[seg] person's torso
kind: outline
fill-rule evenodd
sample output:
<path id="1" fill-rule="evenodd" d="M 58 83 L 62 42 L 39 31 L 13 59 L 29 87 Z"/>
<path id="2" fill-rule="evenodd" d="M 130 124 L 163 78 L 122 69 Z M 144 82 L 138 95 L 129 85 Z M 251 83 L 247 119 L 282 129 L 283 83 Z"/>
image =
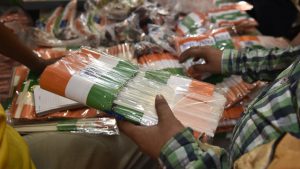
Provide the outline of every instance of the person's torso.
<path id="1" fill-rule="evenodd" d="M 232 144 L 230 148 L 231 152 L 231 157 L 233 161 L 240 157 L 241 155 L 250 151 L 257 146 L 267 143 L 279 137 L 286 132 L 300 134 L 299 111 L 297 104 L 297 98 L 296 93 L 298 82 L 300 79 L 300 58 L 279 75 L 276 80 L 267 87 L 261 93 L 248 107 L 244 114 L 235 127 L 232 138 Z"/>

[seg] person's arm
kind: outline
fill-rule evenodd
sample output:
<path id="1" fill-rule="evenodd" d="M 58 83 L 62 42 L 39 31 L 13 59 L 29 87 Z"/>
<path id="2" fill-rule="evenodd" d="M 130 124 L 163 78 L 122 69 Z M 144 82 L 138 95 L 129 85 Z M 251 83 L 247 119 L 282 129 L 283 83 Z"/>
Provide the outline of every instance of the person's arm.
<path id="1" fill-rule="evenodd" d="M 183 62 L 190 58 L 202 58 L 206 60 L 206 64 L 200 65 L 194 65 L 192 68 L 193 71 L 204 72 L 228 74 L 228 75 L 233 74 L 241 75 L 245 81 L 249 82 L 253 82 L 258 80 L 269 81 L 273 80 L 297 58 L 300 57 L 300 46 L 291 48 L 283 49 L 276 49 L 278 48 L 270 49 L 247 49 L 239 51 L 232 49 L 227 49 L 223 51 L 223 52 L 216 48 L 206 46 L 208 47 L 194 47 L 189 49 L 183 53 L 180 57 L 180 62 Z"/>
<path id="2" fill-rule="evenodd" d="M 230 168 L 229 160 L 228 155 L 224 149 L 206 144 L 196 140 L 192 134 L 192 130 L 188 128 L 184 128 L 182 124 L 176 119 L 164 98 L 161 96 L 156 97 L 156 109 L 158 117 L 158 125 L 149 127 L 135 125 L 128 122 L 119 122 L 119 126 L 122 131 L 131 138 L 135 141 L 142 151 L 154 158 L 158 158 L 163 166 L 167 168 L 196 168 L 211 169 L 215 168 L 224 169 Z"/>
<path id="3" fill-rule="evenodd" d="M 222 57 L 222 74 L 234 74 L 241 75 L 245 81 L 249 82 L 253 82 L 259 80 L 268 81 L 272 81 L 284 70 L 297 58 L 300 57 L 300 47 L 291 48 L 284 49 L 276 49 L 278 48 L 271 49 L 246 49 L 241 51 L 233 50 L 224 50 Z"/>
<path id="4" fill-rule="evenodd" d="M 20 41 L 18 37 L 9 29 L 2 23 L 0 21 L 0 52 L 1 54 L 19 62 L 23 64 L 33 71 L 37 73 L 41 73 L 47 65 L 54 63 L 57 59 L 51 60 L 47 60 L 47 61 L 37 56 L 33 51 Z"/>

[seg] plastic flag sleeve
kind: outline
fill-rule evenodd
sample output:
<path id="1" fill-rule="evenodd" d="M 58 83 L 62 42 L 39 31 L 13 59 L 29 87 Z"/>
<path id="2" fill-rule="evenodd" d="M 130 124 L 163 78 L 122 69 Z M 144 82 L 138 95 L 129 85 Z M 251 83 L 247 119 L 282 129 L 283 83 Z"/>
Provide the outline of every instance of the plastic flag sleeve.
<path id="1" fill-rule="evenodd" d="M 119 58 L 121 58 L 125 60 L 129 60 L 131 63 L 136 64 L 137 64 L 137 61 L 134 55 L 134 50 L 132 46 L 133 45 L 131 45 L 127 43 L 122 43 L 124 44 L 121 44 L 107 48 L 103 50 L 102 51 L 109 54 Z"/>
<path id="2" fill-rule="evenodd" d="M 224 94 L 224 95 L 227 99 L 226 107 L 229 107 L 240 101 L 246 96 L 255 88 L 256 88 L 256 83 L 251 84 L 244 82 L 240 76 L 233 75 L 229 77 L 224 79 L 223 82 L 217 84 L 216 87 L 218 91 Z"/>
<path id="3" fill-rule="evenodd" d="M 205 27 L 206 17 L 204 14 L 200 13 L 199 13 L 194 12 L 189 14 L 181 20 L 179 22 L 177 26 L 177 30 L 176 31 L 179 35 L 183 36 L 197 34 L 201 34 L 207 31 L 207 30 Z"/>
<path id="4" fill-rule="evenodd" d="M 41 123 L 31 124 L 26 124 L 14 126 L 14 127 L 18 132 L 23 133 L 27 133 L 46 132 L 52 132 L 56 131 L 65 132 L 82 133 L 97 134 L 111 135 L 115 135 L 119 134 L 119 131 L 117 127 L 116 120 L 112 118 L 89 118 L 87 119 L 80 119 L 68 120 L 56 122 L 50 122 L 39 124 Z"/>
<path id="5" fill-rule="evenodd" d="M 146 71 L 149 70 L 162 70 L 170 72 L 171 74 L 178 75 L 185 75 L 184 70 L 181 64 L 179 64 L 179 62 L 177 58 L 172 55 L 168 53 L 164 53 L 160 54 L 155 54 L 145 55 L 141 57 L 139 57 L 138 61 L 140 65 L 141 69 Z"/>
<path id="6" fill-rule="evenodd" d="M 245 11 L 237 10 L 239 9 L 222 8 L 218 8 L 220 9 L 215 9 L 208 12 L 208 17 L 209 17 L 211 22 L 216 24 L 216 25 L 220 27 L 225 26 L 241 26 L 246 28 L 246 27 L 250 28 L 254 27 L 258 25 L 254 18 L 251 18 Z"/>
<path id="7" fill-rule="evenodd" d="M 242 36 L 239 36 L 233 37 L 234 44 L 237 49 L 241 49 L 249 47 L 254 48 L 273 48 L 277 47 L 278 48 L 286 48 L 290 46 L 288 41 L 282 38 L 277 38 L 270 36 L 257 36 L 246 35 Z"/>
<path id="8" fill-rule="evenodd" d="M 127 61 L 102 53 L 86 48 L 71 53 L 56 63 L 46 68 L 41 76 L 40 83 L 42 88 L 52 92 L 89 106 L 106 112 L 115 114 L 118 118 L 124 118 L 134 123 L 145 125 L 155 125 L 157 122 L 157 117 L 155 109 L 155 99 L 156 95 L 161 94 L 166 98 L 175 115 L 184 125 L 192 127 L 193 129 L 207 134 L 213 136 L 219 120 L 223 111 L 226 100 L 224 96 L 216 91 L 213 85 L 189 79 L 184 77 L 171 75 L 170 73 L 163 71 L 141 71 L 134 65 Z"/>

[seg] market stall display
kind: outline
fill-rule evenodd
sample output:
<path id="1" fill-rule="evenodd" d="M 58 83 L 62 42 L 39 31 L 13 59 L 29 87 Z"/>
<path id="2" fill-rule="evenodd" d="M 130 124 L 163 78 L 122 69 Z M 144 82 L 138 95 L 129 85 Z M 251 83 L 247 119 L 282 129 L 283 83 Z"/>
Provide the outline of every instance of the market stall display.
<path id="1" fill-rule="evenodd" d="M 221 118 L 220 126 L 224 127 L 233 125 L 225 122 L 222 117 L 224 106 L 226 109 L 224 115 L 235 122 L 238 118 L 243 109 L 234 108 L 258 87 L 257 83 L 249 84 L 244 82 L 240 76 L 223 77 L 211 84 L 186 77 L 191 75 L 190 67 L 196 64 L 206 64 L 204 59 L 195 60 L 191 59 L 181 65 L 178 61 L 180 54 L 192 47 L 203 46 L 212 46 L 222 50 L 229 49 L 288 47 L 290 43 L 283 39 L 258 35 L 249 35 L 243 33 L 255 29 L 257 22 L 245 12 L 253 7 L 245 2 L 230 2 L 226 0 L 192 0 L 188 1 L 178 0 L 160 0 L 156 1 L 138 0 L 131 1 L 123 0 L 108 1 L 86 0 L 84 10 L 77 10 L 77 0 L 72 0 L 65 6 L 58 6 L 49 13 L 42 14 L 33 28 L 31 18 L 20 10 L 9 10 L 0 17 L 0 21 L 10 27 L 19 26 L 12 30 L 30 45 L 38 56 L 47 59 L 65 56 L 61 61 L 48 67 L 41 77 L 33 77 L 27 68 L 21 67 L 15 69 L 12 82 L 8 81 L 11 71 L 5 71 L 8 67 L 1 62 L 0 95 L 10 89 L 13 96 L 10 108 L 8 112 L 10 119 L 20 131 L 28 132 L 45 131 L 61 131 L 61 124 L 65 125 L 68 129 L 81 132 L 85 131 L 90 132 L 94 129 L 95 133 L 103 126 L 108 114 L 112 114 L 117 118 L 125 119 L 141 125 L 153 125 L 157 123 L 157 118 L 154 107 L 154 99 L 156 94 L 163 94 L 168 101 L 175 115 L 183 124 L 208 135 L 213 136 Z M 92 108 L 67 109 L 58 112 L 54 110 L 42 115 L 36 112 L 34 92 L 39 86 L 56 94 L 69 98 Z M 109 133 L 117 133 L 115 119 L 109 118 L 107 125 Z M 72 122 L 57 122 L 56 119 L 77 119 L 76 125 Z M 215 77 L 202 72 L 201 80 L 214 79 Z M 231 109 L 235 110 L 234 116 L 227 115 Z M 79 125 L 89 127 L 83 130 Z M 28 125 L 22 122 L 35 123 Z M 79 86 L 83 90 L 76 90 Z"/>

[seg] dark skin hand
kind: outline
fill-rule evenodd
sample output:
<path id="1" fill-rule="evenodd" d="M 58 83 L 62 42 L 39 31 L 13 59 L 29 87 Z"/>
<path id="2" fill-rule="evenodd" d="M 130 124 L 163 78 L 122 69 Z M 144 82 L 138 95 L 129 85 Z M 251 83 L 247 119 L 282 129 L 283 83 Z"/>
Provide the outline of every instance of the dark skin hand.
<path id="1" fill-rule="evenodd" d="M 0 23 L 0 53 L 6 56 L 23 64 L 36 73 L 39 74 L 47 67 L 45 66 L 52 64 L 58 60 L 59 59 L 55 59 L 45 60 L 37 56 L 31 49 L 21 42 L 17 36 L 9 29 L 2 23 Z"/>
<path id="2" fill-rule="evenodd" d="M 189 49 L 182 53 L 179 59 L 180 63 L 182 63 L 191 58 L 195 61 L 199 60 L 200 58 L 204 59 L 206 63 L 204 64 L 198 64 L 191 67 L 193 68 L 191 68 L 193 72 L 201 73 L 202 72 L 207 72 L 215 74 L 219 74 L 223 72 L 221 72 L 222 56 L 222 51 L 213 47 L 207 46 L 203 46 L 205 47 L 193 47 Z"/>
<path id="3" fill-rule="evenodd" d="M 183 130 L 184 126 L 176 119 L 166 101 L 162 95 L 156 96 L 155 105 L 158 117 L 158 125 L 148 127 L 135 125 L 131 123 L 123 121 L 119 121 L 118 124 L 119 128 L 139 146 L 142 151 L 148 155 L 153 158 L 158 158 L 161 150 L 164 145 L 175 135 Z"/>

